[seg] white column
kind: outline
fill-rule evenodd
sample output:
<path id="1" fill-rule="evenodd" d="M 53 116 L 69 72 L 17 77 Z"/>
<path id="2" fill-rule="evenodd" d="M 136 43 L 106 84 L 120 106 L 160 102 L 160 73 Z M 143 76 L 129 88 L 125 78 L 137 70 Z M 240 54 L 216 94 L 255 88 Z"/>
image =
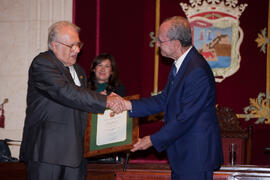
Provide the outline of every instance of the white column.
<path id="1" fill-rule="evenodd" d="M 0 5 L 0 62 L 0 105 L 6 97 L 9 99 L 8 103 L 4 105 L 5 109 L 5 128 L 0 128 L 0 139 L 4 139 L 7 138 L 17 140 L 21 140 L 22 136 L 22 131 L 25 117 L 27 84 L 28 76 L 28 69 L 32 60 L 39 52 L 47 50 L 47 41 L 48 27 L 54 22 L 61 20 L 67 20 L 72 21 L 72 0 L 1 0 Z M 20 143 L 9 146 L 12 152 L 12 157 L 18 157 L 19 153 Z"/>

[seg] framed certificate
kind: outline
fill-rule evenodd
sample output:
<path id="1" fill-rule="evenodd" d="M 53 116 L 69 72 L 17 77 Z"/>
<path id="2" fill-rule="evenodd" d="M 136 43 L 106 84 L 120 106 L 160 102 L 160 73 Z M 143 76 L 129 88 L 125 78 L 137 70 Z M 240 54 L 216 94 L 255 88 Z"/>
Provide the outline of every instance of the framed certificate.
<path id="1" fill-rule="evenodd" d="M 86 129 L 85 133 L 84 146 L 84 157 L 91 157 L 117 152 L 125 151 L 130 150 L 135 142 L 137 142 L 139 135 L 138 118 L 130 118 L 127 111 L 117 114 L 113 113 L 110 109 L 106 109 L 104 114 L 100 114 L 88 113 L 88 120 Z M 138 99 L 139 95 L 129 96 L 124 98 L 130 100 L 134 99 Z"/>

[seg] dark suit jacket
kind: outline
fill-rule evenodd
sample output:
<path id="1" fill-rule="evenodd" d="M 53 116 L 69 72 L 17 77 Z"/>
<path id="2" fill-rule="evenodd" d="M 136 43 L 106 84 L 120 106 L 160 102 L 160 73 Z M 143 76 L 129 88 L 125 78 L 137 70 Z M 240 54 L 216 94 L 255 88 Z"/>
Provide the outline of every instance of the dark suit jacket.
<path id="1" fill-rule="evenodd" d="M 83 158 L 83 140 L 87 117 L 87 112 L 100 113 L 104 112 L 106 105 L 106 97 L 90 90 L 86 89 L 86 77 L 84 71 L 79 65 L 75 64 L 74 66 L 81 84 L 81 88 L 75 85 L 69 72 L 64 66 L 56 57 L 52 51 L 47 51 L 35 57 L 30 67 L 29 72 L 27 99 L 27 106 L 25 123 L 23 133 L 23 138 L 20 153 L 21 160 L 26 161 L 31 160 L 66 166 L 75 167 L 79 166 Z"/>
<path id="2" fill-rule="evenodd" d="M 220 132 L 215 107 L 216 103 L 215 82 L 212 72 L 208 64 L 202 56 L 197 51 L 194 47 L 193 47 L 185 58 L 174 80 L 171 71 L 170 73 L 166 87 L 161 94 L 148 98 L 143 99 L 136 101 L 132 101 L 132 112 L 130 112 L 130 116 L 144 116 L 164 111 L 164 117 L 165 125 L 160 131 L 150 136 L 153 146 L 159 151 L 166 150 L 171 168 L 174 173 L 186 173 L 188 172 L 212 170 L 219 167 L 223 160 L 222 151 Z"/>

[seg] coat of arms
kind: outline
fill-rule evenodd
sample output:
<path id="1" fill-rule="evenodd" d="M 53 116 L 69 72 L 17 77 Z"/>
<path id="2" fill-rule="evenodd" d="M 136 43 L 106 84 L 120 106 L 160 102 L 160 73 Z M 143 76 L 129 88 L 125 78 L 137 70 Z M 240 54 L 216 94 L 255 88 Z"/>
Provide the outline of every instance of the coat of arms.
<path id="1" fill-rule="evenodd" d="M 239 18 L 247 6 L 247 4 L 241 4 L 237 6 L 238 0 L 190 0 L 190 5 L 184 3 L 180 3 L 180 4 L 188 19 L 190 23 L 192 29 L 194 45 L 205 58 L 208 62 L 214 74 L 216 82 L 221 82 L 227 77 L 233 75 L 240 67 L 240 62 L 241 58 L 239 50 L 243 39 L 243 32 L 240 26 Z"/>

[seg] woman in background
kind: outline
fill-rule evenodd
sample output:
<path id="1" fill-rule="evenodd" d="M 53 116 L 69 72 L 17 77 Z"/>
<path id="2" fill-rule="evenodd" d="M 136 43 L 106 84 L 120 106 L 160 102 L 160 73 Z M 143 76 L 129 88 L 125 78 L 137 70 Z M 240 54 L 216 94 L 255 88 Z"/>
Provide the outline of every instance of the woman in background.
<path id="1" fill-rule="evenodd" d="M 113 92 L 123 97 L 125 96 L 125 88 L 120 82 L 118 78 L 118 74 L 115 59 L 111 54 L 106 53 L 102 53 L 97 56 L 94 59 L 91 66 L 90 75 L 88 79 L 88 85 L 90 89 L 101 93 L 105 95 L 109 95 L 112 91 Z M 117 154 L 109 154 L 97 157 L 89 158 L 88 157 L 88 162 L 91 163 L 119 163 L 122 161 L 124 154 L 120 153 L 115 153 Z"/>
<path id="2" fill-rule="evenodd" d="M 112 92 L 113 92 L 121 96 L 125 96 L 125 88 L 120 82 L 118 78 L 118 74 L 115 59 L 111 54 L 106 53 L 102 53 L 95 57 L 92 63 L 91 68 L 89 80 L 89 85 L 90 89 L 95 91 L 100 92 L 103 94 L 108 95 Z"/>

